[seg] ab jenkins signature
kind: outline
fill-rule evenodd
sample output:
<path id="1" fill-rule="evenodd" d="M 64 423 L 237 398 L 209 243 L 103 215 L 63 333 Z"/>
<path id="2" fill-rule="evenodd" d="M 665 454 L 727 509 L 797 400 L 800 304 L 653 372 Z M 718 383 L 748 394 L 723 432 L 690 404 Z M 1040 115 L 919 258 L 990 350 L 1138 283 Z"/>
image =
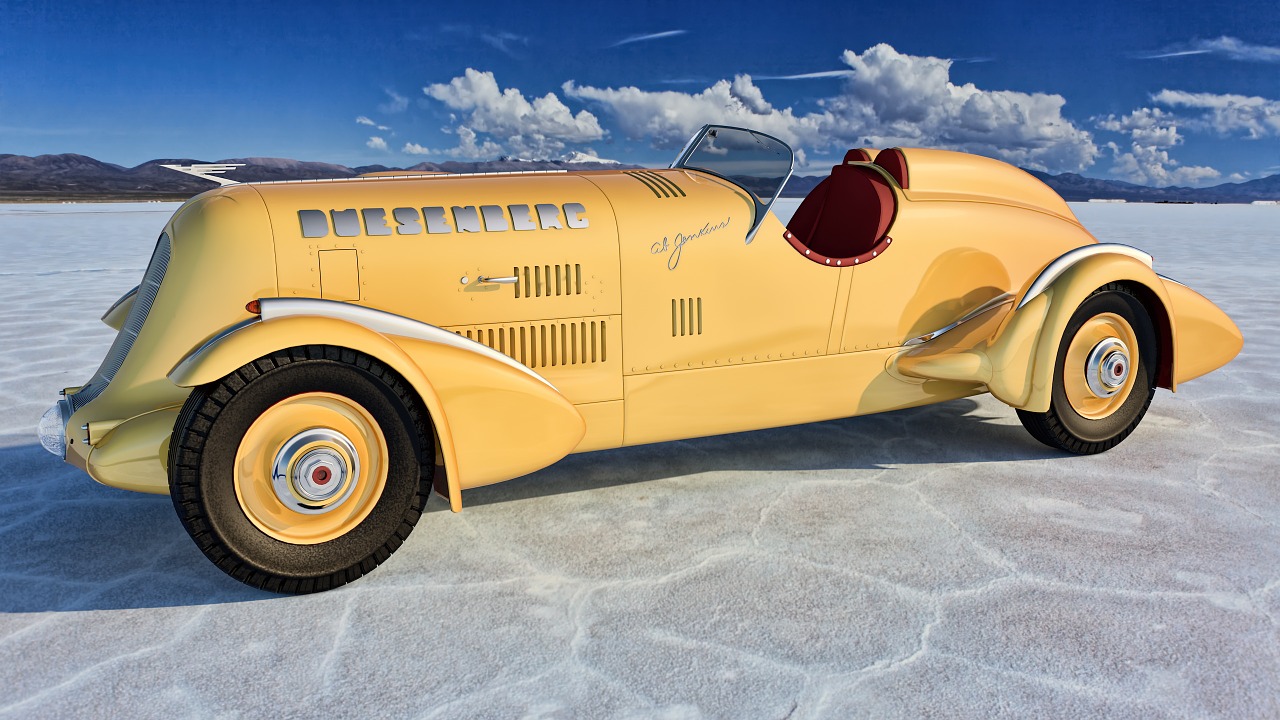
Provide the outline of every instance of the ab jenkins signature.
<path id="1" fill-rule="evenodd" d="M 730 224 L 731 217 L 727 217 L 724 221 L 717 224 L 708 223 L 698 230 L 689 234 L 678 233 L 672 238 L 664 236 L 663 240 L 652 244 L 650 250 L 651 254 L 657 255 L 665 253 L 669 253 L 667 264 L 669 270 L 674 270 L 679 264 L 685 244 L 703 237 L 726 227 Z"/>

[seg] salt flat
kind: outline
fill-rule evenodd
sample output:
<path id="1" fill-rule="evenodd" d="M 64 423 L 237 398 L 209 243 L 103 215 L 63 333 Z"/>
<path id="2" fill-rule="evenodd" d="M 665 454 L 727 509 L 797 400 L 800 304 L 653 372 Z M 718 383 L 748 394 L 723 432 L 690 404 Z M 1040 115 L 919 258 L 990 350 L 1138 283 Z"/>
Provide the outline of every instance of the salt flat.
<path id="1" fill-rule="evenodd" d="M 1084 459 L 1051 452 L 1025 434 L 1011 410 L 987 396 L 877 416 L 575 456 L 529 477 L 467 493 L 467 510 L 455 516 L 437 497 L 408 543 L 380 569 L 351 586 L 316 596 L 282 597 L 251 590 L 223 575 L 196 550 L 166 499 L 103 488 L 37 446 L 32 428 L 60 388 L 84 382 L 112 339 L 98 317 L 119 294 L 136 284 L 171 205 L 0 206 L 0 666 L 0 717 L 655 717 L 659 718 L 1172 717 L 1280 717 L 1280 298 L 1280 207 L 1075 205 L 1081 220 L 1100 238 L 1152 251 L 1158 271 L 1188 284 L 1224 307 L 1245 333 L 1245 351 L 1226 368 L 1157 397 L 1139 430 L 1114 451 Z"/>

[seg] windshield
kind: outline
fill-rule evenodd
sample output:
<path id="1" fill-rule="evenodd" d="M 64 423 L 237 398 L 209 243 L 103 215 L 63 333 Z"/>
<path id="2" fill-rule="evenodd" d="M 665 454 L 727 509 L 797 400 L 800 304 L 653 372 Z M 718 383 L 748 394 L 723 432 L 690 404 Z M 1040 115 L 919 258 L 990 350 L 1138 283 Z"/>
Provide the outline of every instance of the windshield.
<path id="1" fill-rule="evenodd" d="M 690 142 L 672 167 L 702 170 L 726 179 L 750 193 L 756 209 L 755 221 L 747 236 L 748 243 L 771 204 L 776 200 L 792 171 L 793 154 L 790 147 L 776 138 L 746 129 L 710 125 L 704 127 Z"/>

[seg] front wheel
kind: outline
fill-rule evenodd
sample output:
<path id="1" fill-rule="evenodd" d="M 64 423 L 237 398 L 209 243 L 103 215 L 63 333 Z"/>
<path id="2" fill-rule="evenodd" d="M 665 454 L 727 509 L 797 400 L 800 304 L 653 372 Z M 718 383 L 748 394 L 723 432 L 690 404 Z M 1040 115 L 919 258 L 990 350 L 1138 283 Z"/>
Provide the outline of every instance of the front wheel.
<path id="1" fill-rule="evenodd" d="M 192 391 L 176 423 L 169 457 L 171 497 L 183 525 L 204 554 L 228 575 L 248 584 L 275 592 L 298 593 L 321 591 L 350 582 L 375 568 L 402 544 L 418 520 L 430 492 L 434 460 L 426 416 L 405 382 L 378 361 L 354 351 L 328 346 L 306 346 L 279 352 L 245 365 L 219 381 Z"/>
<path id="2" fill-rule="evenodd" d="M 1138 298 L 1122 284 L 1112 283 L 1096 291 L 1081 304 L 1067 324 L 1056 358 L 1050 408 L 1045 414 L 1017 410 L 1019 419 L 1032 436 L 1051 447 L 1077 454 L 1095 454 L 1108 450 L 1123 441 L 1140 423 L 1154 395 L 1158 346 L 1152 321 Z"/>

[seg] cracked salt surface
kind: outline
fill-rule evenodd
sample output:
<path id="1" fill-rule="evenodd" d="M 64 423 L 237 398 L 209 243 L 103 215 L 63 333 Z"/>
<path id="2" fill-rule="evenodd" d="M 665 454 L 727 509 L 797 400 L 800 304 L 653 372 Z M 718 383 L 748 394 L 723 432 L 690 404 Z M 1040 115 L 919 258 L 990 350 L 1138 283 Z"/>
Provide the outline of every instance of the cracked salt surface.
<path id="1" fill-rule="evenodd" d="M 1023 432 L 1011 410 L 987 396 L 883 415 L 575 456 L 526 478 L 468 492 L 461 516 L 435 498 L 411 539 L 382 568 L 351 586 L 317 596 L 279 597 L 240 586 L 208 563 L 183 532 L 167 499 L 103 488 L 38 448 L 31 430 L 60 387 L 79 384 L 94 371 L 112 337 L 97 317 L 136 282 L 172 205 L 0 207 L 0 435 L 0 717 L 290 717 L 553 718 L 1280 717 L 1280 403 L 1277 211 L 1276 207 L 1076 205 L 1081 220 L 1103 240 L 1131 244 L 1154 253 L 1158 270 L 1202 292 L 1234 316 L 1247 338 L 1243 354 L 1226 368 L 1156 398 L 1140 429 L 1113 452 L 1083 459 L 1050 452 Z M 1230 252 L 1205 255 L 1203 244 L 1229 238 Z"/>

